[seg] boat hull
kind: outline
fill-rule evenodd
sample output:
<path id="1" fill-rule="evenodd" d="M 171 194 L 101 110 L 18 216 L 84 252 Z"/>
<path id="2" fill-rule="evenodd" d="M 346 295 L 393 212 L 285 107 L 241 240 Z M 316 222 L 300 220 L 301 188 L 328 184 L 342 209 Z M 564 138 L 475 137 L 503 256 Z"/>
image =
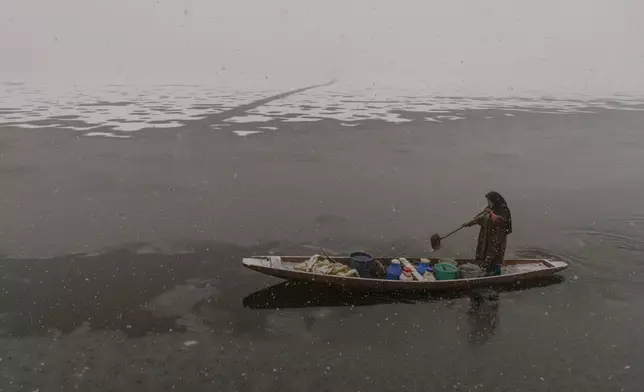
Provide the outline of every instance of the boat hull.
<path id="1" fill-rule="evenodd" d="M 541 259 L 506 260 L 506 265 L 517 266 L 517 272 L 509 273 L 497 276 L 437 281 L 405 281 L 337 276 L 320 274 L 295 270 L 292 267 L 299 262 L 305 261 L 309 257 L 275 256 L 259 256 L 243 259 L 243 265 L 247 268 L 265 274 L 291 281 L 304 281 L 333 286 L 344 289 L 361 290 L 396 291 L 458 291 L 484 287 L 504 286 L 542 279 L 550 277 L 566 269 L 569 266 L 565 262 Z M 335 257 L 335 261 L 347 264 L 348 258 Z M 459 260 L 459 262 L 465 262 L 470 260 Z"/>

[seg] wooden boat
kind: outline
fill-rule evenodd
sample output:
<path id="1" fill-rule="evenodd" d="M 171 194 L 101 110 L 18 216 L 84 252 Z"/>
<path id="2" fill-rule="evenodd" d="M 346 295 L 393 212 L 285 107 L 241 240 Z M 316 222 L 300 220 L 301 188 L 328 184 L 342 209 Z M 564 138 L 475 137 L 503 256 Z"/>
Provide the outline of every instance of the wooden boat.
<path id="1" fill-rule="evenodd" d="M 306 272 L 294 269 L 294 266 L 307 260 L 311 257 L 299 256 L 256 256 L 254 257 L 244 258 L 242 262 L 245 267 L 258 272 L 284 279 L 298 281 L 306 281 L 329 285 L 347 289 L 360 289 L 384 291 L 453 291 L 466 290 L 472 288 L 510 285 L 547 278 L 567 268 L 568 263 L 546 259 L 522 259 L 506 260 L 502 275 L 462 279 L 431 281 L 418 280 L 410 281 L 404 281 L 327 275 L 311 272 Z M 336 262 L 349 265 L 349 257 L 332 257 Z M 386 268 L 393 258 L 376 258 Z M 420 262 L 420 258 L 406 258 L 409 262 L 415 265 Z M 473 261 L 471 260 L 459 259 L 455 261 L 460 264 Z M 446 260 L 444 259 L 430 259 L 432 264 Z"/>

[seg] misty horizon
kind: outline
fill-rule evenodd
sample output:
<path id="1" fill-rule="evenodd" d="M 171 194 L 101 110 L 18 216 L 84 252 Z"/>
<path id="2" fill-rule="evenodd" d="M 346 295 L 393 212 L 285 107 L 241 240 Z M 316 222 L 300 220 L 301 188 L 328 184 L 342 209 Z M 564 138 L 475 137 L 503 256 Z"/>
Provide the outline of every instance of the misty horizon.
<path id="1" fill-rule="evenodd" d="M 335 80 L 342 85 L 382 88 L 404 88 L 427 94 L 516 95 L 535 93 L 604 95 L 644 93 L 644 82 L 640 76 L 644 63 L 644 47 L 639 43 L 644 31 L 636 19 L 644 10 L 644 4 L 636 1 L 536 2 L 502 0 L 480 4 L 462 2 L 412 1 L 403 2 L 365 1 L 345 3 L 339 1 L 315 2 L 279 1 L 271 3 L 193 0 L 179 3 L 157 0 L 130 2 L 118 0 L 107 3 L 69 0 L 52 5 L 43 1 L 3 1 L 3 15 L 0 21 L 0 80 L 42 83 L 177 84 L 222 85 L 248 89 L 288 89 Z"/>

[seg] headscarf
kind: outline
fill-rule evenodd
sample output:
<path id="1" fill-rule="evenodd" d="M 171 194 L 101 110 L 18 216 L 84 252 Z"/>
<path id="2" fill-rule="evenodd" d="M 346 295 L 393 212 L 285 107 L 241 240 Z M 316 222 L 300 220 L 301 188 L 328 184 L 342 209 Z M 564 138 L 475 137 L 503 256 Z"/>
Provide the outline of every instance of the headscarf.
<path id="1" fill-rule="evenodd" d="M 510 210 L 505 199 L 497 192 L 493 191 L 486 194 L 486 198 L 491 202 L 492 206 L 492 211 L 497 215 L 504 217 L 507 221 L 506 233 L 508 234 L 512 233 L 512 218 Z"/>

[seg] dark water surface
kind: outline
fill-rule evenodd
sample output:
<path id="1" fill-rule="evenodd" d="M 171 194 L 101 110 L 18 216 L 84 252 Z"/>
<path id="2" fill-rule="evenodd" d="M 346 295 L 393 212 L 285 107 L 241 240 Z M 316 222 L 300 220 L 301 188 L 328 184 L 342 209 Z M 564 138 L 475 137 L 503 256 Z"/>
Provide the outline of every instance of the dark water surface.
<path id="1" fill-rule="evenodd" d="M 644 112 L 608 110 L 578 114 L 518 113 L 514 118 L 493 110 L 462 112 L 464 120 L 430 124 L 416 121 L 400 124 L 365 121 L 358 127 L 340 128 L 337 122 L 281 123 L 275 132 L 241 138 L 229 132 L 216 132 L 197 122 L 181 129 L 145 131 L 128 140 L 79 138 L 75 132 L 4 127 L 0 133 L 0 251 L 6 255 L 0 266 L 0 391 L 112 390 L 187 391 L 356 391 L 439 390 L 462 391 L 644 391 L 644 145 Z M 478 300 L 470 295 L 446 297 L 351 294 L 305 285 L 288 284 L 241 268 L 241 257 L 261 252 L 313 254 L 320 245 L 336 253 L 364 250 L 380 255 L 424 255 L 430 234 L 452 230 L 481 209 L 488 190 L 499 190 L 509 201 L 515 221 L 508 252 L 518 256 L 559 258 L 571 264 L 563 276 L 540 285 L 501 293 L 498 300 Z M 475 229 L 446 239 L 440 256 L 465 256 L 473 253 Z"/>

